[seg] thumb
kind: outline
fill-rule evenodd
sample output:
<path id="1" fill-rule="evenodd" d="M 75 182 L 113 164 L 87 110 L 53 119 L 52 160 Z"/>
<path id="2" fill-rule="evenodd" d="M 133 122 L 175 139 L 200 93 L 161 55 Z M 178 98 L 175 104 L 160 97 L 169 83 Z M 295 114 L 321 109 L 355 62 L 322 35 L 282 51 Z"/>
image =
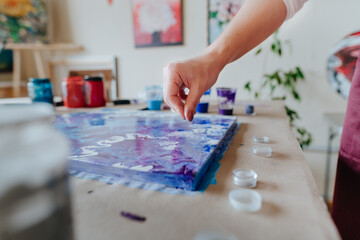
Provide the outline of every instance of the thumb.
<path id="1" fill-rule="evenodd" d="M 195 113 L 196 113 L 196 107 L 199 102 L 201 97 L 203 93 L 198 89 L 200 88 L 193 87 L 190 91 L 186 99 L 184 109 L 185 115 L 187 119 L 187 120 L 192 121 Z"/>

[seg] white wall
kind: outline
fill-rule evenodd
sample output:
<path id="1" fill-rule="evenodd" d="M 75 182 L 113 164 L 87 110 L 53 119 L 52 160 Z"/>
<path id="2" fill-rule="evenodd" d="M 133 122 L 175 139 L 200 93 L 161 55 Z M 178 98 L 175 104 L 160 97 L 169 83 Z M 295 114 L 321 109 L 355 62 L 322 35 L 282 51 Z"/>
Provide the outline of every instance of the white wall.
<path id="1" fill-rule="evenodd" d="M 96 54 L 113 54 L 118 56 L 120 60 L 120 85 L 121 97 L 126 98 L 134 97 L 145 85 L 162 83 L 162 69 L 168 62 L 188 58 L 202 52 L 207 45 L 207 0 L 184 0 L 184 46 L 134 49 L 134 45 L 132 25 L 131 0 L 113 0 L 113 5 L 109 6 L 106 0 L 53 0 L 54 22 L 54 37 L 56 41 L 66 41 L 78 43 L 84 46 L 87 53 Z M 307 77 L 306 82 L 300 84 L 299 89 L 303 99 L 301 105 L 293 104 L 299 111 L 303 119 L 301 123 L 313 133 L 315 139 L 314 147 L 325 147 L 327 134 L 327 128 L 322 116 L 323 112 L 330 111 L 345 111 L 346 101 L 331 90 L 326 78 L 326 62 L 328 54 L 333 44 L 345 35 L 360 29 L 360 0 L 310 0 L 300 12 L 283 26 L 280 35 L 283 39 L 291 39 L 293 46 L 293 52 L 292 57 L 285 57 L 279 60 L 270 58 L 264 63 L 264 56 L 254 56 L 253 52 L 225 68 L 219 79 L 217 85 L 228 86 L 236 86 L 240 90 L 246 81 L 259 79 L 262 74 L 280 66 L 285 69 L 291 66 L 298 65 L 302 66 Z M 246 92 L 241 90 L 238 95 L 238 99 L 246 99 L 250 97 Z"/>

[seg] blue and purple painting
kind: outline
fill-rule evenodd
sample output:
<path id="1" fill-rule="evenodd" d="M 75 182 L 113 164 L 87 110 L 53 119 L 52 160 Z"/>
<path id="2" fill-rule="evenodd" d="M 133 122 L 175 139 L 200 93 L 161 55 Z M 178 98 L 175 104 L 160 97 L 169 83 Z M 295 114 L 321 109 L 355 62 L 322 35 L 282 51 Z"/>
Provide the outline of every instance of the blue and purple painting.
<path id="1" fill-rule="evenodd" d="M 172 113 L 110 109 L 101 110 L 84 113 L 62 114 L 57 116 L 54 126 L 64 132 L 71 142 L 72 146 L 72 152 L 70 156 L 70 169 L 79 171 L 104 175 L 125 177 L 135 181 L 158 183 L 171 187 L 189 190 L 197 190 L 209 167 L 214 163 L 218 163 L 237 129 L 238 125 L 235 117 L 212 115 L 197 115 L 191 123 L 183 120 L 176 115 Z"/>

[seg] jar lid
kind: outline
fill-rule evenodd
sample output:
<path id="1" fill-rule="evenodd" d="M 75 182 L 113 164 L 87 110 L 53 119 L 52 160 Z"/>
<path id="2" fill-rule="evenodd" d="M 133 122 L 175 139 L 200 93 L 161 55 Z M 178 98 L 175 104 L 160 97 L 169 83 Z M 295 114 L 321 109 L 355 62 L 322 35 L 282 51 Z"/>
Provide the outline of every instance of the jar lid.
<path id="1" fill-rule="evenodd" d="M 257 174 L 255 171 L 246 169 L 242 169 L 238 168 L 238 169 L 233 170 L 232 176 L 233 180 L 233 183 L 239 186 L 248 188 L 252 188 L 256 187 L 257 181 Z"/>
<path id="2" fill-rule="evenodd" d="M 29 81 L 35 83 L 43 83 L 50 82 L 50 79 L 48 78 L 30 78 Z"/>
<path id="3" fill-rule="evenodd" d="M 84 80 L 87 81 L 102 81 L 102 77 L 96 76 L 90 76 L 86 75 L 85 77 L 84 75 Z"/>
<path id="4" fill-rule="evenodd" d="M 262 203 L 262 198 L 260 194 L 257 191 L 248 189 L 236 189 L 238 190 L 234 190 L 229 193 L 229 202 L 232 207 L 237 210 L 249 212 L 255 212 L 261 209 Z"/>
<path id="5" fill-rule="evenodd" d="M 272 155 L 272 148 L 268 146 L 262 146 L 258 145 L 260 146 L 252 146 L 252 153 L 255 155 L 263 157 L 271 157 Z"/>
<path id="6" fill-rule="evenodd" d="M 84 81 L 82 80 L 84 79 L 80 76 L 70 76 L 66 78 L 65 81 L 68 82 L 76 82 L 76 83 Z"/>

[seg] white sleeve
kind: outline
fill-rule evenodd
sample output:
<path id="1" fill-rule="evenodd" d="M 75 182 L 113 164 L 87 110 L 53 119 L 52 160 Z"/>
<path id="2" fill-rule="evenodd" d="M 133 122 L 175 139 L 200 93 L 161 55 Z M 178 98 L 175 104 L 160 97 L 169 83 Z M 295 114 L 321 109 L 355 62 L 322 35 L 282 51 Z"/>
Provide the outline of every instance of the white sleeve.
<path id="1" fill-rule="evenodd" d="M 303 5 L 307 0 L 283 0 L 284 3 L 287 9 L 287 14 L 286 19 L 289 19 L 295 15 L 295 13 L 301 9 Z"/>

